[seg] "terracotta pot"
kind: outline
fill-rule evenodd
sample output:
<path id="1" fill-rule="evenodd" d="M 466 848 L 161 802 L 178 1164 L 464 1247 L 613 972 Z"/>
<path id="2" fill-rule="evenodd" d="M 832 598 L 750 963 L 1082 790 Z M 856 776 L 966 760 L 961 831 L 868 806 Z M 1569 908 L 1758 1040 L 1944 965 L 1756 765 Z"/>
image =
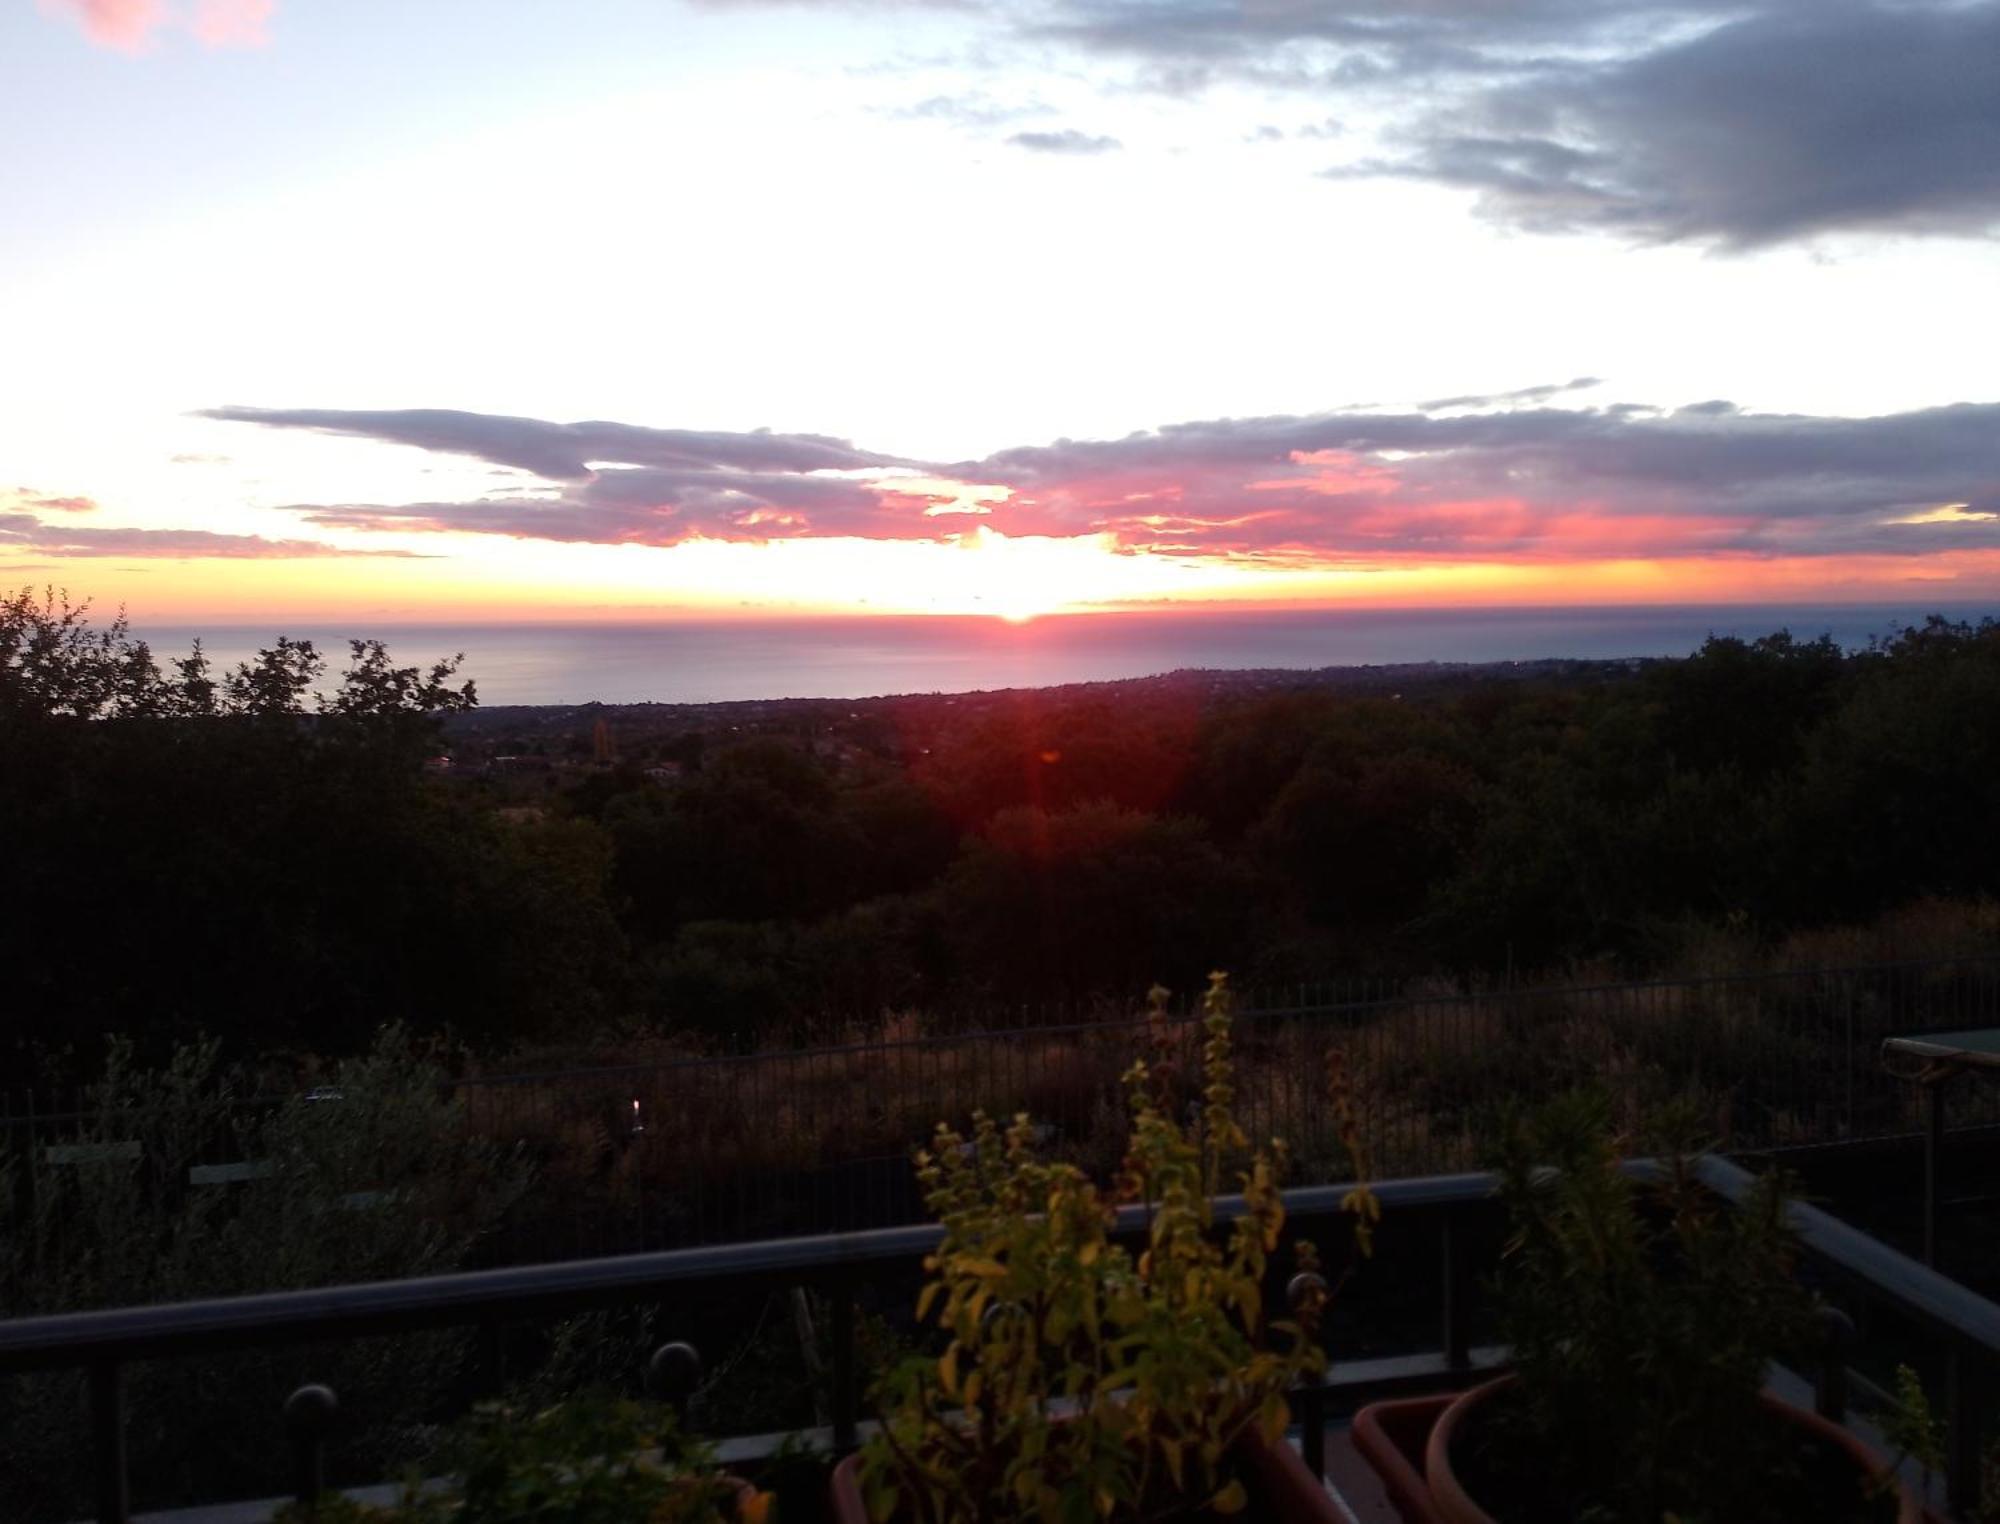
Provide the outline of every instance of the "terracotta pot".
<path id="1" fill-rule="evenodd" d="M 1513 1382 L 1513 1376 L 1504 1376 L 1459 1395 L 1438 1417 L 1425 1446 L 1425 1474 L 1438 1524 L 1497 1524 L 1496 1520 L 1471 1498 L 1459 1481 L 1451 1462 L 1451 1448 L 1469 1416 Z M 1768 1411 L 1777 1419 L 1813 1433 L 1846 1453 L 1860 1473 L 1878 1474 L 1886 1470 L 1886 1462 L 1848 1430 L 1765 1393 L 1762 1399 Z M 1920 1500 L 1906 1487 L 1898 1485 L 1898 1524 L 1920 1524 L 1923 1516 Z"/>
<path id="2" fill-rule="evenodd" d="M 1298 1453 L 1288 1442 L 1270 1443 L 1254 1428 L 1238 1438 L 1231 1450 L 1252 1499 L 1252 1508 L 1239 1518 L 1250 1520 L 1280 1520 L 1292 1524 L 1345 1524 L 1345 1515 L 1339 1510 L 1321 1482 L 1311 1474 Z M 834 1468 L 829 1483 L 830 1511 L 835 1524 L 868 1524 L 868 1515 L 858 1482 L 858 1455 L 849 1455 Z"/>
<path id="3" fill-rule="evenodd" d="M 1457 1398 L 1456 1392 L 1378 1402 L 1360 1408 L 1352 1421 L 1351 1436 L 1357 1452 L 1375 1473 L 1388 1499 L 1403 1524 L 1442 1524 L 1424 1474 L 1426 1444 L 1438 1419 Z"/>

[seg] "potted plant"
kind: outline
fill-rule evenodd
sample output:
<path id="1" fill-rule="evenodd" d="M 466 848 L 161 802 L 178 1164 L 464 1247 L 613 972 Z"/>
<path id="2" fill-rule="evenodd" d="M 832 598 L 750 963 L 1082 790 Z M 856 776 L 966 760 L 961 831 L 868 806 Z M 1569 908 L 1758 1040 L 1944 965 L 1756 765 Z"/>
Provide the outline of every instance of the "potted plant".
<path id="1" fill-rule="evenodd" d="M 882 1424 L 862 1450 L 835 1469 L 831 1502 L 840 1524 L 1151 1520 L 1236 1514 L 1254 1504 L 1261 1516 L 1330 1522 L 1340 1515 L 1281 1435 L 1288 1420 L 1287 1390 L 1323 1363 L 1311 1333 L 1320 1302 L 1310 1297 L 1296 1323 L 1267 1318 L 1263 1284 L 1286 1219 L 1278 1185 L 1285 1155 L 1279 1142 L 1253 1150 L 1235 1118 L 1228 993 L 1223 975 L 1214 975 L 1204 1003 L 1202 1084 L 1192 1122 L 1178 1122 L 1166 1067 L 1135 1063 L 1124 1077 L 1131 1114 L 1128 1150 L 1114 1185 L 1103 1190 L 1075 1166 L 1042 1159 L 1025 1115 L 1004 1130 L 981 1114 L 967 1138 L 944 1126 L 917 1160 L 927 1203 L 945 1227 L 916 1308 L 944 1342 L 941 1356 L 908 1360 L 877 1388 Z M 1145 1240 L 1136 1253 L 1113 1237 L 1119 1202 L 1146 1204 Z M 1364 1187 L 1348 1199 L 1363 1240 L 1379 1209 Z M 1234 1187 L 1243 1195 L 1243 1213 L 1219 1226 L 1211 1198 Z"/>
<path id="2" fill-rule="evenodd" d="M 286 1505 L 273 1524 L 767 1524 L 771 1497 L 716 1468 L 710 1448 L 682 1434 L 665 1409 L 632 1401 L 583 1398 L 528 1412 L 501 1403 L 483 1404 L 453 1432 L 439 1454 L 446 1481 L 405 1480 L 393 1505 L 364 1504 L 340 1494 L 326 1494 L 308 1505 Z"/>
<path id="3" fill-rule="evenodd" d="M 1611 1524 L 1658 1524 L 1668 1519 L 1735 1524 L 1917 1520 L 1918 1501 L 1895 1484 L 1890 1467 L 1845 1430 L 1771 1396 L 1764 1388 L 1773 1361 L 1809 1349 L 1816 1327 L 1814 1300 L 1797 1282 L 1783 1184 L 1775 1173 L 1761 1177 L 1751 1198 L 1733 1209 L 1699 1182 L 1686 1141 L 1668 1151 L 1652 1176 L 1626 1170 L 1602 1097 L 1581 1093 L 1558 1101 L 1531 1118 L 1510 1117 L 1500 1129 L 1496 1170 L 1512 1228 L 1495 1286 L 1513 1371 L 1455 1398 L 1379 1405 L 1357 1419 L 1356 1438 L 1407 1519 L 1472 1524 L 1575 1518 Z M 1410 1454 L 1421 1446 L 1423 1482 L 1416 1486 Z"/>

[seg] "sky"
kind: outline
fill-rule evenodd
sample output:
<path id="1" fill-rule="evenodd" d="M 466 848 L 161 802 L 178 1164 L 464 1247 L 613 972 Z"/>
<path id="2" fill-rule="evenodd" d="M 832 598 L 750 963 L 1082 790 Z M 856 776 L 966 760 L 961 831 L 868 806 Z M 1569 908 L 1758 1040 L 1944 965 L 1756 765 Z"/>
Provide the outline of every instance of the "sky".
<path id="1" fill-rule="evenodd" d="M 140 620 L 758 617 L 805 612 L 992 614 L 1187 606 L 1979 600 L 2000 595 L 2000 0 L 844 0 L 0 0 L 0 585 L 56 583 Z"/>

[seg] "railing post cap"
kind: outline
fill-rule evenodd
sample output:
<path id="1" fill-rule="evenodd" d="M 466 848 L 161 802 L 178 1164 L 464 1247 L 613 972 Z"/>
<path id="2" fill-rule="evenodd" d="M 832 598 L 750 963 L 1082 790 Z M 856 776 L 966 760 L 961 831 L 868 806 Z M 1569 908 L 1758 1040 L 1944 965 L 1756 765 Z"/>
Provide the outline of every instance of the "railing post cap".
<path id="1" fill-rule="evenodd" d="M 652 1354 L 647 1364 L 645 1376 L 647 1388 L 654 1396 L 671 1401 L 684 1399 L 692 1393 L 701 1369 L 700 1355 L 694 1346 L 684 1341 L 676 1341 L 661 1345 Z"/>
<path id="2" fill-rule="evenodd" d="M 1827 1348 L 1838 1351 L 1850 1348 L 1855 1343 L 1857 1329 L 1854 1320 L 1843 1308 L 1830 1304 L 1824 1304 L 1815 1310 Z"/>
<path id="3" fill-rule="evenodd" d="M 1286 1295 L 1289 1305 L 1295 1310 L 1301 1309 L 1311 1297 L 1326 1295 L 1329 1285 L 1323 1276 L 1316 1272 L 1306 1271 L 1294 1275 L 1287 1284 Z"/>
<path id="4" fill-rule="evenodd" d="M 338 1413 L 339 1405 L 336 1393 L 328 1385 L 312 1383 L 300 1386 L 286 1400 L 283 1411 L 287 1429 L 295 1435 L 312 1437 L 324 1433 Z"/>

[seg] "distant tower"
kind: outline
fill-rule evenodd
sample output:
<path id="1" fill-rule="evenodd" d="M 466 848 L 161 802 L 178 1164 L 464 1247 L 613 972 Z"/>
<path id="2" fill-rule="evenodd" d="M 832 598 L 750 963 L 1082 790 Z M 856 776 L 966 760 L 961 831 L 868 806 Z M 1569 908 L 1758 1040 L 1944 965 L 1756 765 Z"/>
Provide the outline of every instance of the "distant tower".
<path id="1" fill-rule="evenodd" d="M 609 727 L 606 721 L 600 717 L 595 722 L 593 736 L 593 748 L 594 760 L 600 764 L 609 764 L 614 760 L 615 752 Z"/>

